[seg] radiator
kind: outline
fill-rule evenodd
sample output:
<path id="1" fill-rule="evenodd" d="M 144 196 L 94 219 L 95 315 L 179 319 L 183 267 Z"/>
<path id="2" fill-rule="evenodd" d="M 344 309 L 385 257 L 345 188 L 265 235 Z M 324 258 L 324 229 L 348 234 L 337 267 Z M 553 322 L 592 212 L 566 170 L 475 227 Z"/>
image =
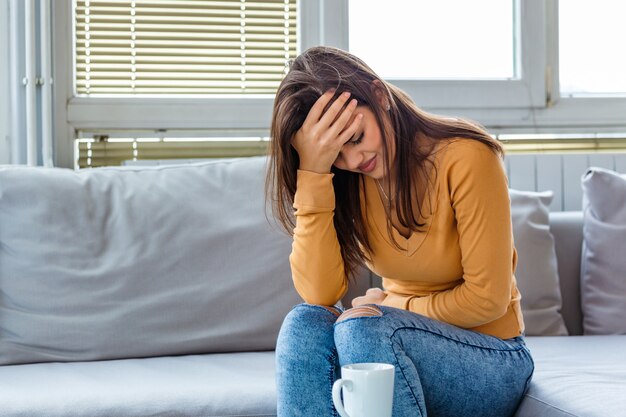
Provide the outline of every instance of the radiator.
<path id="1" fill-rule="evenodd" d="M 510 188 L 529 191 L 541 191 L 550 190 L 554 192 L 554 198 L 549 210 L 554 211 L 576 211 L 581 210 L 582 198 L 581 177 L 589 167 L 601 167 L 626 174 L 626 153 L 594 153 L 592 154 L 512 154 L 505 157 L 505 162 Z"/>

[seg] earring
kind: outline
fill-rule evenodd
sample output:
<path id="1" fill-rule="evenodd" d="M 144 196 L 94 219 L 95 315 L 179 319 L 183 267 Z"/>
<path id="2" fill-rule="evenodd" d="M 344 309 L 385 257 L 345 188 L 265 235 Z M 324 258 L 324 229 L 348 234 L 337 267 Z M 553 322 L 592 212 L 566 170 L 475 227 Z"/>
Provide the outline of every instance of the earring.
<path id="1" fill-rule="evenodd" d="M 386 111 L 387 109 L 388 113 L 391 109 L 391 107 L 389 103 L 387 103 Z"/>

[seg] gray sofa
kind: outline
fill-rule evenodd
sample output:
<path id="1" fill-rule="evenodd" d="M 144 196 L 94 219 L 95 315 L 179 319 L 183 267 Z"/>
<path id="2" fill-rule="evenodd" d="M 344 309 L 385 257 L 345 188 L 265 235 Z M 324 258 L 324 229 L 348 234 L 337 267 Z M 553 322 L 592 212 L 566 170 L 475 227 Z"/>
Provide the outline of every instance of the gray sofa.
<path id="1" fill-rule="evenodd" d="M 266 217 L 262 198 L 264 158 L 247 158 L 176 166 L 111 168 L 79 171 L 0 166 L 0 416 L 187 416 L 191 417 L 272 416 L 276 414 L 274 380 L 274 343 L 282 318 L 299 299 L 291 286 L 288 261 L 291 239 Z M 626 416 L 626 336 L 582 336 L 582 315 L 580 302 L 581 212 L 550 214 L 550 226 L 555 242 L 564 321 L 571 336 L 529 336 L 527 340 L 536 362 L 535 376 L 516 416 Z M 376 281 L 366 271 L 344 300 L 361 293 Z"/>
<path id="2" fill-rule="evenodd" d="M 527 337 L 527 344 L 533 354 L 536 368 L 530 388 L 519 408 L 517 417 L 545 416 L 618 417 L 626 416 L 626 336 L 583 335 L 583 316 L 581 308 L 580 277 L 583 217 L 581 212 L 556 212 L 550 214 L 550 229 L 555 239 L 555 246 L 558 263 L 559 280 L 563 304 L 561 311 L 570 336 L 543 336 Z"/>

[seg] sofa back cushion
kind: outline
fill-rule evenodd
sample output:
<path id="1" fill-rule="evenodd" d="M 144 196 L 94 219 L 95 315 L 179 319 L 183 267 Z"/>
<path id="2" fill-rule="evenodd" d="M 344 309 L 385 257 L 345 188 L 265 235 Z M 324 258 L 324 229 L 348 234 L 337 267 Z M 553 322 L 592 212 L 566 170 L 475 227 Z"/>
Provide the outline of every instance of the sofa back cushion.
<path id="1" fill-rule="evenodd" d="M 583 333 L 580 285 L 580 266 L 583 235 L 582 227 L 583 221 L 582 211 L 569 211 L 565 212 L 550 212 L 550 232 L 554 236 L 558 267 L 559 283 L 563 304 L 561 313 L 568 330 L 569 335 L 582 335 Z"/>
<path id="2" fill-rule="evenodd" d="M 626 176 L 606 169 L 593 167 L 582 177 L 583 197 L 583 245 L 581 269 L 581 287 L 584 334 L 626 334 Z"/>
<path id="3" fill-rule="evenodd" d="M 0 167 L 0 364 L 57 361 L 77 361 L 231 351 L 272 350 L 284 315 L 300 300 L 293 288 L 288 260 L 291 238 L 267 220 L 264 196 L 265 157 L 255 157 L 178 166 L 107 168 L 77 171 L 56 168 Z"/>
<path id="4" fill-rule="evenodd" d="M 530 336 L 556 336 L 568 334 L 561 312 L 562 303 L 557 266 L 554 239 L 550 231 L 549 220 L 549 207 L 554 194 L 550 191 L 543 192 L 521 191 L 510 189 L 511 208 L 514 242 L 518 255 L 518 263 L 515 273 L 517 284 L 522 295 L 521 303 L 526 328 L 525 333 Z"/>

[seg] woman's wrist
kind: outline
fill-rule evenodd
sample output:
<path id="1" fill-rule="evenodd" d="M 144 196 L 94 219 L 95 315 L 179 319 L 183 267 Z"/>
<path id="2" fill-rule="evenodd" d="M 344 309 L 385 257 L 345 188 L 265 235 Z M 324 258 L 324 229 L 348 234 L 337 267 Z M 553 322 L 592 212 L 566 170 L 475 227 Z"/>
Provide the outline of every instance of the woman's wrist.
<path id="1" fill-rule="evenodd" d="M 300 170 L 312 172 L 320 174 L 331 174 L 330 167 L 326 167 L 313 164 L 301 163 L 298 169 Z"/>

